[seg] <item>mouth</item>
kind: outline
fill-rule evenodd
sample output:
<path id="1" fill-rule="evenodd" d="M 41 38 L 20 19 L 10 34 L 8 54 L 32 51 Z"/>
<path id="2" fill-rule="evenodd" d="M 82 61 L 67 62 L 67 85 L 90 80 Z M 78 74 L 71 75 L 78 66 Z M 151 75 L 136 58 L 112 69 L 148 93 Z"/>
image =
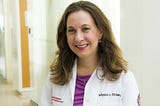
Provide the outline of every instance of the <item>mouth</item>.
<path id="1" fill-rule="evenodd" d="M 81 50 L 85 49 L 89 44 L 79 44 L 81 45 L 76 45 L 77 48 Z"/>

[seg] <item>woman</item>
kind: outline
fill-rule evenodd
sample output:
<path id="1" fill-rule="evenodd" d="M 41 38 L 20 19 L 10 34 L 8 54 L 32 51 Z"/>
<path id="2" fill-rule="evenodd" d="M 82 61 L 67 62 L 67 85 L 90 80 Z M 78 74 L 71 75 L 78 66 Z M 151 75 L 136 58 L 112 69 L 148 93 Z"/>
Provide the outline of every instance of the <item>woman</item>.
<path id="1" fill-rule="evenodd" d="M 127 62 L 123 59 L 122 54 L 120 49 L 116 43 L 111 27 L 109 20 L 105 16 L 102 12 L 95 4 L 85 1 L 80 1 L 70 4 L 66 9 L 62 17 L 58 27 L 57 36 L 57 43 L 59 50 L 58 50 L 56 58 L 51 66 L 51 71 L 45 84 L 40 101 L 39 106 L 139 106 L 139 91 L 135 79 L 133 75 L 130 71 L 127 71 Z"/>

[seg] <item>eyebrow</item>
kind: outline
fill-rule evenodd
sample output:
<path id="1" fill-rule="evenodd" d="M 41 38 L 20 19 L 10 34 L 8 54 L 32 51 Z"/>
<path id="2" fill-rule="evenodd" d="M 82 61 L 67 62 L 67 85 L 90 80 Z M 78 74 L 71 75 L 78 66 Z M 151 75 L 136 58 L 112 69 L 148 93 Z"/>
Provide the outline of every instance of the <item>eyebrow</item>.
<path id="1" fill-rule="evenodd" d="M 92 26 L 88 24 L 83 24 L 81 27 L 90 26 L 88 27 Z M 70 25 L 68 26 L 66 27 L 68 28 L 73 28 L 75 27 Z"/>
<path id="2" fill-rule="evenodd" d="M 82 27 L 87 26 L 92 26 L 88 24 L 83 24 Z"/>
<path id="3" fill-rule="evenodd" d="M 69 28 L 75 28 L 72 26 L 67 26 L 67 30 Z"/>

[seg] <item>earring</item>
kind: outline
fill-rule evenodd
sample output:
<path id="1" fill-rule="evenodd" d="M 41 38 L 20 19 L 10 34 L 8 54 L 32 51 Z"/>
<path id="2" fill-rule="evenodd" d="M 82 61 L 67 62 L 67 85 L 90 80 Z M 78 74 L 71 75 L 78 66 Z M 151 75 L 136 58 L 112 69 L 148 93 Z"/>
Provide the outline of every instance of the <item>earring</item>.
<path id="1" fill-rule="evenodd" d="M 100 38 L 98 41 L 100 44 L 102 42 Z"/>

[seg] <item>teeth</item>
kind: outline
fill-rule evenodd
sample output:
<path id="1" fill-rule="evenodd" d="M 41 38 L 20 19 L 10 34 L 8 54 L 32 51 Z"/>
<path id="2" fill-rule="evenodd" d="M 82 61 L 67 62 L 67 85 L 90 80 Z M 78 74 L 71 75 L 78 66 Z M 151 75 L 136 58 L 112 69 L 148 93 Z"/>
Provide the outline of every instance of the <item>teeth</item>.
<path id="1" fill-rule="evenodd" d="M 82 48 L 87 46 L 89 44 L 86 44 L 82 45 L 77 45 L 77 47 Z"/>

